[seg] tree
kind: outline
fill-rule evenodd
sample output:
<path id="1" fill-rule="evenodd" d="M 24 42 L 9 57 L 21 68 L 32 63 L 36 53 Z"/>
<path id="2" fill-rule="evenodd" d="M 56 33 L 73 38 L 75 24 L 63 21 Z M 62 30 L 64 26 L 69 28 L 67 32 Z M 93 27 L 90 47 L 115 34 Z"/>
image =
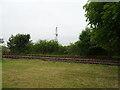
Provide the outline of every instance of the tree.
<path id="1" fill-rule="evenodd" d="M 97 2 L 99 3 L 95 2 L 89 2 L 85 4 L 83 8 L 84 8 L 86 12 L 85 16 L 87 17 L 87 20 L 91 26 L 92 30 L 92 33 L 91 40 L 101 47 L 109 51 L 114 52 L 120 52 L 120 42 L 119 44 L 120 40 L 120 30 L 119 32 L 120 28 L 120 2 L 112 3 L 114 2 L 110 3 L 104 2 L 103 3 Z"/>
<path id="2" fill-rule="evenodd" d="M 86 27 L 88 28 L 85 28 L 85 30 L 83 30 L 81 34 L 79 36 L 79 42 L 78 40 L 75 44 L 78 46 L 77 51 L 79 51 L 79 54 L 85 56 L 92 55 L 96 56 L 97 55 L 107 55 L 107 53 L 103 48 L 99 46 L 91 40 L 92 33 L 90 28 Z"/>
<path id="3" fill-rule="evenodd" d="M 51 40 L 49 41 L 48 42 L 48 53 L 57 53 L 59 48 L 59 45 L 57 41 Z"/>
<path id="4" fill-rule="evenodd" d="M 42 40 L 38 41 L 35 45 L 35 51 L 38 53 L 46 54 L 48 53 L 52 54 L 50 53 L 56 53 L 58 51 L 59 45 L 57 41 L 51 40 L 49 41 L 45 40 Z"/>
<path id="5" fill-rule="evenodd" d="M 89 28 L 85 28 L 87 29 L 83 30 L 79 37 L 79 42 L 77 44 L 79 48 L 80 54 L 81 55 L 89 55 L 91 45 L 90 38 L 90 29 Z"/>
<path id="6" fill-rule="evenodd" d="M 12 34 L 7 43 L 8 48 L 11 50 L 11 53 L 19 53 L 17 54 L 25 53 L 28 49 L 28 47 L 27 46 L 30 41 L 30 35 L 28 34 L 18 34 L 14 36 Z"/>
<path id="7" fill-rule="evenodd" d="M 79 49 L 76 43 L 78 43 L 76 42 L 74 43 L 69 43 L 71 44 L 67 46 L 67 53 L 71 55 L 79 55 Z"/>
<path id="8" fill-rule="evenodd" d="M 68 54 L 67 50 L 67 46 L 63 46 L 59 44 L 58 54 Z"/>
<path id="9" fill-rule="evenodd" d="M 0 38 L 0 44 L 3 44 L 4 43 L 4 39 L 2 38 Z"/>
<path id="10" fill-rule="evenodd" d="M 3 46 L 2 47 L 2 53 L 5 54 L 9 53 L 11 51 L 7 48 L 9 47 Z"/>

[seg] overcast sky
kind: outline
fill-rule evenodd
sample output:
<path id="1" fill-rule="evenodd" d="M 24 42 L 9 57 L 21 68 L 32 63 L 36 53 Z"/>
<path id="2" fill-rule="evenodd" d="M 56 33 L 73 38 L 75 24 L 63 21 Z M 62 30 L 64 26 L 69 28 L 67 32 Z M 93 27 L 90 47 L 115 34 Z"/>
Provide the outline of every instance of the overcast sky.
<path id="1" fill-rule="evenodd" d="M 34 43 L 35 42 L 41 39 L 42 40 L 47 39 L 45 40 L 50 40 L 55 38 L 55 28 L 58 27 L 58 40 L 60 44 L 64 45 L 68 45 L 69 43 L 73 43 L 78 40 L 79 35 L 83 29 L 87 26 L 87 24 L 85 16 L 84 17 L 85 12 L 83 9 L 83 5 L 88 1 L 86 0 L 1 0 L 0 5 L 0 30 L 2 30 L 2 36 L 6 42 L 11 35 L 11 34 L 15 35 L 19 33 L 24 34 L 30 34 L 32 39 Z"/>

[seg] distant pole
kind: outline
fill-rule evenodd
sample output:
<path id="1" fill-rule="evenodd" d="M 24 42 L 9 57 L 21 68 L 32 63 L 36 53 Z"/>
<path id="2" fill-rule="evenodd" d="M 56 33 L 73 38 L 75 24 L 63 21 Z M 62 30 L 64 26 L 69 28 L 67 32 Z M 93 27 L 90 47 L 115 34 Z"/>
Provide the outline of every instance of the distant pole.
<path id="1" fill-rule="evenodd" d="M 56 27 L 55 36 L 55 41 L 58 41 L 58 32 L 57 31 L 58 27 Z"/>

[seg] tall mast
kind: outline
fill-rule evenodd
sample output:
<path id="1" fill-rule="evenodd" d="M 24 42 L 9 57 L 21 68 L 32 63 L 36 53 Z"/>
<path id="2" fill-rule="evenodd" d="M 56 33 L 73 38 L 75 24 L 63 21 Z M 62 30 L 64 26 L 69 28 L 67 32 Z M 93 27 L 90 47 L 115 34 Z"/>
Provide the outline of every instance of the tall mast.
<path id="1" fill-rule="evenodd" d="M 58 41 L 58 32 L 57 31 L 58 27 L 56 27 L 55 36 L 55 41 Z"/>

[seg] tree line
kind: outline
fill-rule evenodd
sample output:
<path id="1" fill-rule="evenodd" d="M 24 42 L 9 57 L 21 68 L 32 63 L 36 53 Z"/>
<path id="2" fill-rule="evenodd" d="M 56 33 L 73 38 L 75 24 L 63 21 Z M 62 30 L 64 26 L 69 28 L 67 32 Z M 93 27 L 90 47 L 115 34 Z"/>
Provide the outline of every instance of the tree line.
<path id="1" fill-rule="evenodd" d="M 91 55 L 98 56 L 98 55 L 105 56 L 113 56 L 115 55 L 120 56 L 120 30 L 120 2 L 110 2 L 112 3 L 106 2 L 92 2 L 88 1 L 83 7 L 86 13 L 85 16 L 87 18 L 86 20 L 88 23 L 90 27 L 86 27 L 81 33 L 79 36 L 79 40 L 74 43 L 69 44 L 71 45 L 65 46 L 64 46 L 60 44 L 56 41 L 52 40 L 49 41 L 45 40 L 39 40 L 38 42 L 34 43 L 30 40 L 30 35 L 28 34 L 18 34 L 14 36 L 12 35 L 9 39 L 7 43 L 8 48 L 10 49 L 10 53 L 27 54 L 59 54 L 74 55 L 87 56 Z"/>

